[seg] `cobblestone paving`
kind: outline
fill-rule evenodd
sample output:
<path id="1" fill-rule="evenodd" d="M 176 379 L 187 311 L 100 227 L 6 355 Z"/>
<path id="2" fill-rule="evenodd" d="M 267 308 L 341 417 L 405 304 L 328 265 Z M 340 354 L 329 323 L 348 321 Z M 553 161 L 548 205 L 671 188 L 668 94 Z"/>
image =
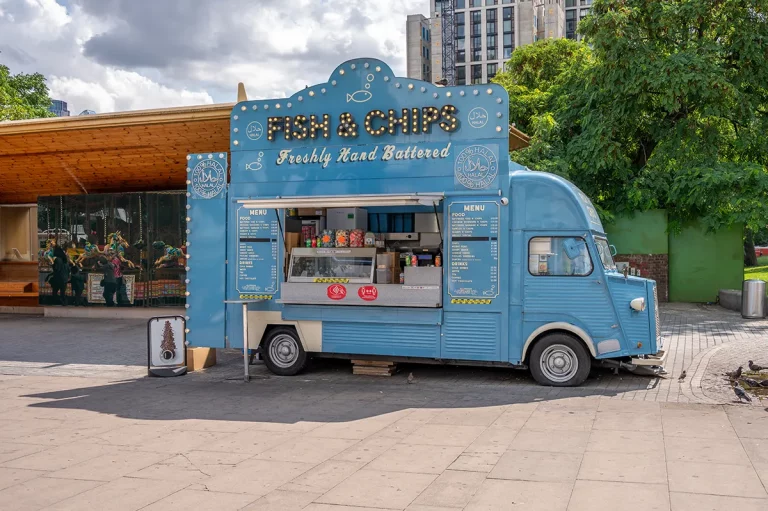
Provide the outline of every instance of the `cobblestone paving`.
<path id="1" fill-rule="evenodd" d="M 674 347 L 667 362 L 667 370 L 671 373 L 661 386 L 671 389 L 668 396 L 675 396 L 674 387 L 678 386 L 677 401 L 708 403 L 732 403 L 735 397 L 722 373 L 734 370 L 740 365 L 746 366 L 748 360 L 768 360 L 768 321 L 743 320 L 739 313 L 716 306 L 673 304 L 664 309 L 662 323 L 665 334 L 675 341 L 670 344 Z M 683 369 L 687 370 L 687 378 L 680 384 L 677 379 Z"/>

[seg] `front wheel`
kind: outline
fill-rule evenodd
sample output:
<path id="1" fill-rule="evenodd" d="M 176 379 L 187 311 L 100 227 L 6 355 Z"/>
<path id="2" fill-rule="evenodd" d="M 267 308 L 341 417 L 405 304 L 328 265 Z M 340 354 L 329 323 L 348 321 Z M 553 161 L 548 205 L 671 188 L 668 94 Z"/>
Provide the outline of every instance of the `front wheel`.
<path id="1" fill-rule="evenodd" d="M 269 370 L 275 374 L 283 376 L 292 376 L 297 374 L 305 368 L 308 358 L 295 329 L 284 327 L 279 327 L 270 332 L 264 344 L 265 364 Z"/>
<path id="2" fill-rule="evenodd" d="M 584 345 L 576 339 L 566 334 L 555 333 L 546 336 L 535 343 L 531 351 L 529 367 L 532 375 L 539 384 L 547 386 L 565 387 L 581 385 L 588 377 L 591 367 L 591 358 Z"/>

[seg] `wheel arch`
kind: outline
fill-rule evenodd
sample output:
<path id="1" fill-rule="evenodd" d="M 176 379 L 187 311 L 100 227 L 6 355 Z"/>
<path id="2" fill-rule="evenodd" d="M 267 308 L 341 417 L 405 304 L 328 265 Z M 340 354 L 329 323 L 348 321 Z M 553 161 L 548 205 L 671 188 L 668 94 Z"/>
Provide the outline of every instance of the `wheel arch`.
<path id="1" fill-rule="evenodd" d="M 307 343 L 298 322 L 283 320 L 279 311 L 249 311 L 248 338 L 249 336 L 249 348 L 254 349 L 258 347 L 262 347 L 272 330 L 281 327 L 290 327 L 295 330 L 305 350 L 307 349 Z"/>
<path id="2" fill-rule="evenodd" d="M 592 358 L 596 358 L 597 354 L 593 340 L 586 331 L 572 324 L 564 322 L 554 322 L 542 325 L 533 331 L 528 337 L 524 345 L 521 360 L 525 361 L 529 355 L 530 349 L 536 341 L 551 333 L 563 333 L 571 336 L 579 340 L 588 350 Z"/>

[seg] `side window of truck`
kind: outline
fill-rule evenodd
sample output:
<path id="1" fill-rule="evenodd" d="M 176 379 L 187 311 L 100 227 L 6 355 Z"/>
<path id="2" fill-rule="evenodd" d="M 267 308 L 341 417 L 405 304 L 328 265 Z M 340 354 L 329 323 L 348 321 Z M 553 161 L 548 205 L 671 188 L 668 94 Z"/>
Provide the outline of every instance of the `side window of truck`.
<path id="1" fill-rule="evenodd" d="M 533 237 L 529 242 L 529 273 L 534 276 L 586 276 L 592 274 L 593 266 L 585 239 L 580 237 Z"/>

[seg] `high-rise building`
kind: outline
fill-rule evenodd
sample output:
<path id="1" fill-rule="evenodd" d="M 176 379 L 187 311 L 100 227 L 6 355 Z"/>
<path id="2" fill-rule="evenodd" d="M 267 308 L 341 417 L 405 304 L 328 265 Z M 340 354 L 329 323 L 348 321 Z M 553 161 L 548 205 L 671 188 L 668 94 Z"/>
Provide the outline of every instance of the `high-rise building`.
<path id="1" fill-rule="evenodd" d="M 430 20 L 419 13 L 407 17 L 406 33 L 407 43 L 407 76 L 410 78 L 419 79 L 427 81 L 431 80 L 431 66 L 432 50 L 431 43 Z"/>
<path id="2" fill-rule="evenodd" d="M 501 70 L 515 48 L 543 39 L 568 37 L 576 38 L 576 25 L 589 11 L 592 0 L 430 0 L 431 19 L 427 21 L 431 29 L 430 39 L 431 51 L 431 81 L 436 82 L 447 78 L 449 84 L 462 85 L 488 82 Z M 409 77 L 411 66 L 411 40 L 409 35 Z"/>
<path id="3" fill-rule="evenodd" d="M 576 28 L 579 21 L 589 14 L 589 7 L 592 3 L 592 0 L 565 0 L 566 37 L 570 39 L 582 39 L 576 32 Z"/>
<path id="4" fill-rule="evenodd" d="M 67 104 L 65 101 L 59 100 L 54 99 L 49 109 L 50 112 L 54 113 L 57 117 L 61 117 L 70 116 L 70 112 L 67 108 Z"/>

